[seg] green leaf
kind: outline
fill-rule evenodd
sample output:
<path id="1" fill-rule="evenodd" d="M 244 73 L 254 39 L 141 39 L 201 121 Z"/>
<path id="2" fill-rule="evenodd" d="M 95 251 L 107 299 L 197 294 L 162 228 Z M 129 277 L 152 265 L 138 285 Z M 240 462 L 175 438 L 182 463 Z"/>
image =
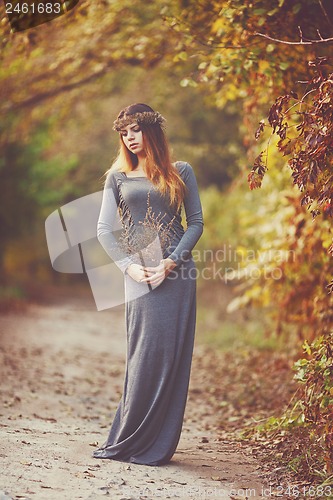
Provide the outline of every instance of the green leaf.
<path id="1" fill-rule="evenodd" d="M 300 3 L 298 3 L 294 5 L 292 9 L 293 13 L 296 14 L 301 10 L 302 6 L 302 4 Z"/>
<path id="2" fill-rule="evenodd" d="M 266 12 L 266 9 L 262 8 L 256 8 L 258 9 L 254 9 L 253 12 L 254 14 L 259 16 L 259 15 L 261 16 L 262 14 L 266 14 L 267 10 Z"/>
<path id="3" fill-rule="evenodd" d="M 279 63 L 279 67 L 282 71 L 286 71 L 290 66 L 290 63 L 286 61 L 284 62 Z"/>

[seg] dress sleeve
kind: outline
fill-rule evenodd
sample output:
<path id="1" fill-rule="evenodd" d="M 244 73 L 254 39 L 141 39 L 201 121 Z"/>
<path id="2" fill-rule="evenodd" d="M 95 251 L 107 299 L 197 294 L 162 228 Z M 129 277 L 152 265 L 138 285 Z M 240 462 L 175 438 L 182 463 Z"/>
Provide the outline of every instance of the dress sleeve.
<path id="1" fill-rule="evenodd" d="M 184 198 L 184 204 L 187 227 L 182 237 L 177 246 L 169 256 L 178 265 L 188 259 L 192 250 L 199 239 L 203 231 L 203 218 L 197 183 L 193 169 L 188 163 L 184 164 L 183 172 L 180 172 L 187 189 Z"/>
<path id="2" fill-rule="evenodd" d="M 102 203 L 97 226 L 97 238 L 106 252 L 111 258 L 122 272 L 124 273 L 129 265 L 133 263 L 133 262 L 122 248 L 118 237 L 121 233 L 122 227 L 118 208 L 120 197 L 115 173 L 110 173 L 107 178 L 103 193 Z"/>

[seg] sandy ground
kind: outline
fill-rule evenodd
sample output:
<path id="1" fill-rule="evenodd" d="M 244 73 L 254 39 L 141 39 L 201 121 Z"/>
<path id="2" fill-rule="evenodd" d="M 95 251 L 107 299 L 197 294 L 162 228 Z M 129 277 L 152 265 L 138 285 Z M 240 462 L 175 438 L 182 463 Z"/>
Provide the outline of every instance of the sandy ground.
<path id="1" fill-rule="evenodd" d="M 0 318 L 0 366 L 1 382 L 0 405 L 0 500 L 19 499 L 33 500 L 80 499 L 91 500 L 106 496 L 112 499 L 130 500 L 165 498 L 185 499 L 224 498 L 228 499 L 267 498 L 271 495 L 265 490 L 259 465 L 251 455 L 250 450 L 237 443 L 218 440 L 214 427 L 215 416 L 203 396 L 203 380 L 196 373 L 196 361 L 204 354 L 200 343 L 195 347 L 190 390 L 181 440 L 171 463 L 162 467 L 150 467 L 92 458 L 92 451 L 105 441 L 122 389 L 125 361 L 124 309 L 120 307 L 97 313 L 93 299 L 77 295 L 73 292 L 71 297 L 60 296 L 42 304 L 33 304 L 22 314 L 7 313 Z"/>

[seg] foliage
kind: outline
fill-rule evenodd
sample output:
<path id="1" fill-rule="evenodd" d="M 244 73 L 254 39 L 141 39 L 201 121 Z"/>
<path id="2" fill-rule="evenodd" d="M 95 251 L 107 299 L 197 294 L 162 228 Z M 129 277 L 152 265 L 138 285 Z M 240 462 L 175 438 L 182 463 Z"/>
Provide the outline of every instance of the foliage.
<path id="1" fill-rule="evenodd" d="M 3 148 L 3 153 L 0 163 L 0 178 L 2 189 L 2 194 L 0 206 L 0 220 L 2 232 L 0 251 L 0 263 L 2 280 L 5 276 L 5 271 L 3 267 L 5 254 L 10 243 L 26 235 L 31 235 L 38 229 L 40 217 L 44 217 L 52 207 L 57 207 L 59 202 L 68 194 L 72 187 L 63 181 L 76 166 L 76 157 L 69 158 L 65 161 L 56 157 L 49 159 L 45 153 L 45 149 L 50 139 L 47 133 L 47 125 L 44 129 L 35 133 L 34 140 L 31 145 L 26 146 L 19 142 L 11 141 L 6 143 Z"/>
<path id="2" fill-rule="evenodd" d="M 332 260 L 326 252 L 331 240 L 331 227 L 329 219 L 313 222 L 307 216 L 305 209 L 299 206 L 299 197 L 293 192 L 286 191 L 284 199 L 276 192 L 276 196 L 270 196 L 271 205 L 265 203 L 266 211 L 262 218 L 267 220 L 256 227 L 257 249 L 254 255 L 250 253 L 243 259 L 239 271 L 232 276 L 247 282 L 246 289 L 240 298 L 235 299 L 229 306 L 230 310 L 240 305 L 264 307 L 269 305 L 275 318 L 277 332 L 288 334 L 292 329 L 295 340 L 300 339 L 313 340 L 319 332 L 327 334 L 333 326 L 333 297 L 326 291 L 332 271 Z M 244 214 L 245 218 L 241 223 L 245 225 L 257 218 L 253 213 Z M 248 229 L 244 228 L 244 234 L 249 233 L 249 238 L 253 232 L 253 228 L 249 225 Z M 279 207 L 278 211 L 273 207 Z"/>
<path id="3" fill-rule="evenodd" d="M 8 116 L 19 115 L 22 119 L 16 121 L 15 126 L 9 128 L 6 135 L 13 134 L 17 140 L 25 140 L 35 124 L 51 117 L 59 123 L 64 123 L 71 118 L 72 110 L 86 99 L 98 95 L 108 96 L 113 92 L 121 90 L 123 84 L 122 75 L 118 73 L 124 65 L 139 66 L 147 70 L 157 65 L 166 52 L 169 44 L 167 34 L 169 29 L 164 26 L 159 15 L 160 7 L 159 2 L 153 2 L 148 9 L 143 9 L 141 0 L 117 2 L 110 0 L 92 3 L 85 0 L 81 0 L 77 6 L 68 13 L 52 21 L 23 32 L 11 33 L 3 3 L 0 5 L 1 53 L 0 85 L 2 97 L 0 105 L 2 115 Z M 105 76 L 105 83 L 101 86 L 101 80 Z"/>
<path id="4" fill-rule="evenodd" d="M 305 385 L 302 396 L 299 400 L 298 404 L 302 411 L 303 421 L 310 425 L 317 440 L 325 451 L 326 472 L 333 473 L 333 422 L 332 418 L 333 412 L 333 332 L 328 335 L 320 337 L 314 340 L 310 346 L 308 342 L 304 342 L 304 350 L 308 357 L 300 359 L 295 363 L 296 374 L 295 378 Z"/>
<path id="5" fill-rule="evenodd" d="M 326 213 L 313 220 L 300 202 L 300 195 L 296 186 L 290 186 L 290 173 L 287 167 L 278 169 L 278 159 L 272 155 L 270 159 L 270 175 L 265 177 L 261 191 L 246 191 L 246 183 L 235 183 L 227 192 L 214 194 L 213 190 L 203 194 L 207 234 L 203 235 L 203 245 L 218 250 L 221 239 L 231 245 L 230 260 L 219 264 L 223 269 L 223 282 L 234 285 L 233 290 L 239 293 L 228 303 L 228 311 L 233 314 L 242 306 L 259 311 L 261 317 L 273 316 L 276 326 L 266 324 L 267 335 L 278 334 L 281 340 L 297 349 L 297 343 L 313 344 L 312 353 L 331 345 L 333 298 L 326 290 L 332 271 L 332 260 L 326 251 L 332 240 L 331 219 Z M 324 437 L 331 432 L 332 407 L 320 404 L 327 396 L 321 384 L 323 376 L 326 384 L 333 380 L 332 373 L 327 372 L 325 377 L 320 363 L 306 365 L 302 355 L 301 367 L 307 366 L 307 378 L 294 396 L 295 408 L 291 415 L 289 408 L 279 415 L 272 416 L 266 426 L 257 427 L 261 434 L 280 442 L 286 461 L 293 463 L 293 467 L 315 480 L 316 476 L 314 470 L 320 468 L 322 477 L 330 471 L 331 445 Z M 301 458 L 296 442 L 303 439 L 308 441 L 308 456 Z M 222 198 L 224 211 L 218 210 L 220 198 Z M 274 433 L 282 431 L 286 434 L 278 438 Z M 315 411 L 316 422 L 309 416 Z M 303 400 L 307 406 L 307 411 L 303 410 Z M 299 462 L 293 462 L 297 454 Z M 252 436 L 254 430 L 247 429 Z M 295 440 L 295 450 L 292 444 Z M 304 426 L 304 431 L 299 430 Z"/>
<path id="6" fill-rule="evenodd" d="M 333 334 L 315 339 L 311 344 L 305 341 L 303 347 L 303 358 L 297 360 L 293 367 L 296 373 L 294 379 L 301 384 L 280 416 L 271 416 L 262 423 L 244 430 L 244 437 L 250 437 L 256 434 L 259 442 L 268 438 L 274 439 L 275 446 L 274 450 L 280 460 L 301 477 L 308 480 L 318 483 L 328 478 L 328 485 L 332 479 L 333 447 L 332 437 L 333 433 L 332 419 L 333 405 L 333 365 L 332 348 Z"/>
<path id="7" fill-rule="evenodd" d="M 273 37 L 280 36 L 293 40 L 298 37 L 298 26 L 302 26 L 303 34 L 309 38 L 318 36 L 315 29 L 319 28 L 323 37 L 330 32 L 330 20 L 315 0 L 305 0 L 296 3 L 290 0 L 258 0 L 254 2 L 206 0 L 199 3 L 193 0 L 156 0 L 143 9 L 141 0 L 105 0 L 92 4 L 86 0 L 81 0 L 77 6 L 68 13 L 50 22 L 20 33 L 10 33 L 8 21 L 2 5 L 0 9 L 2 38 L 1 62 L 2 112 L 9 113 L 24 110 L 29 113 L 34 109 L 31 119 L 44 117 L 51 103 L 64 115 L 68 115 L 71 109 L 58 97 L 66 93 L 66 101 L 78 102 L 82 97 L 103 90 L 99 84 L 102 77 L 107 77 L 110 82 L 109 92 L 120 83 L 117 79 L 117 71 L 125 64 L 146 69 L 162 66 L 174 74 L 178 67 L 182 72 L 180 79 L 183 86 L 197 85 L 214 104 L 220 107 L 229 101 L 242 98 L 249 112 L 245 118 L 251 122 L 251 109 L 259 104 L 266 105 L 269 93 L 277 93 L 282 86 L 306 75 L 307 70 L 304 58 L 314 57 L 322 52 L 320 44 L 283 46 L 277 42 L 268 41 L 257 33 L 263 32 Z M 326 6 L 328 0 L 322 0 L 321 5 Z"/>
<path id="8" fill-rule="evenodd" d="M 332 260 L 327 252 L 332 237 L 330 219 L 326 215 L 313 220 L 309 218 L 306 209 L 300 205 L 300 197 L 295 187 L 289 187 L 289 172 L 286 167 L 279 170 L 277 166 L 278 159 L 272 160 L 270 176 L 266 177 L 261 192 L 248 190 L 245 179 L 241 178 L 234 182 L 229 189 L 222 192 L 212 187 L 202 193 L 202 199 L 204 207 L 205 231 L 199 243 L 201 254 L 205 256 L 205 249 L 211 249 L 215 258 L 215 271 L 222 270 L 215 275 L 225 283 L 230 284 L 238 294 L 230 303 L 228 308 L 231 312 L 242 306 L 260 308 L 275 319 L 275 332 L 284 336 L 291 336 L 296 343 L 305 339 L 312 340 L 320 333 L 329 332 L 332 325 L 333 296 L 327 293 L 327 287 L 332 271 Z M 204 264 L 213 266 L 210 261 Z"/>
<path id="9" fill-rule="evenodd" d="M 298 186 L 303 195 L 301 203 L 309 208 L 314 217 L 324 211 L 330 218 L 333 214 L 333 176 L 332 172 L 333 148 L 333 73 L 326 74 L 322 67 L 328 61 L 324 58 L 320 58 L 315 61 L 310 61 L 308 66 L 315 66 L 316 70 L 314 76 L 304 83 L 306 90 L 305 94 L 300 98 L 292 91 L 288 94 L 278 97 L 270 109 L 268 118 L 268 122 L 274 132 L 280 139 L 277 145 L 278 149 L 288 160 L 294 184 Z M 249 176 L 250 188 L 259 187 L 268 165 L 263 162 L 264 151 L 258 157 Z M 257 139 L 265 125 L 262 121 L 257 134 Z"/>
<path id="10" fill-rule="evenodd" d="M 268 123 L 279 138 L 277 145 L 278 149 L 288 160 L 293 182 L 302 193 L 300 204 L 310 210 L 315 221 L 311 223 L 304 215 L 295 225 L 297 238 L 293 243 L 295 248 L 303 247 L 301 260 L 304 266 L 306 260 L 312 264 L 305 276 L 293 265 L 287 265 L 287 270 L 292 272 L 292 276 L 299 278 L 304 277 L 299 282 L 301 286 L 284 292 L 285 298 L 282 303 L 284 307 L 278 315 L 280 321 L 284 319 L 290 322 L 295 318 L 302 330 L 310 328 L 311 333 L 307 336 L 312 342 L 305 341 L 304 348 L 310 359 L 299 359 L 295 365 L 297 372 L 296 378 L 305 385 L 296 405 L 301 408 L 302 420 L 311 431 L 310 435 L 322 447 L 326 473 L 333 473 L 333 430 L 332 426 L 333 404 L 333 360 L 332 356 L 333 324 L 333 300 L 328 291 L 332 292 L 332 261 L 329 254 L 333 253 L 331 229 L 331 220 L 333 213 L 333 189 L 332 162 L 333 158 L 332 137 L 332 114 L 333 104 L 332 80 L 333 74 L 326 70 L 327 59 L 322 57 L 308 63 L 310 67 L 315 67 L 315 74 L 305 82 L 306 88 L 301 98 L 293 92 L 278 97 L 269 112 Z M 249 176 L 249 183 L 251 188 L 259 187 L 267 169 L 268 149 L 259 155 Z M 262 121 L 257 132 L 257 138 L 265 127 Z M 295 215 L 303 210 L 295 205 Z M 266 163 L 262 160 L 266 153 Z M 287 281 L 283 278 L 282 285 Z"/>
<path id="11" fill-rule="evenodd" d="M 297 42 L 299 38 L 299 26 L 307 39 L 318 38 L 318 28 L 323 38 L 331 33 L 332 22 L 325 9 L 329 6 L 327 1 L 321 2 L 321 8 L 316 0 L 305 0 L 297 2 L 285 0 L 226 1 L 206 0 L 199 3 L 194 0 L 180 0 L 171 10 L 165 9 L 167 19 L 174 30 L 181 35 L 181 43 L 180 54 L 184 60 L 194 53 L 198 62 L 196 71 L 192 73 L 191 78 L 187 77 L 183 84 L 202 85 L 209 88 L 212 97 L 217 105 L 221 106 L 230 99 L 244 98 L 247 106 L 254 106 L 256 101 L 266 104 L 270 93 L 276 94 L 279 90 L 307 74 L 306 59 L 312 56 L 319 55 L 321 50 L 320 44 L 304 45 L 282 45 L 280 39 Z M 270 37 L 274 40 L 267 40 L 266 36 Z"/>

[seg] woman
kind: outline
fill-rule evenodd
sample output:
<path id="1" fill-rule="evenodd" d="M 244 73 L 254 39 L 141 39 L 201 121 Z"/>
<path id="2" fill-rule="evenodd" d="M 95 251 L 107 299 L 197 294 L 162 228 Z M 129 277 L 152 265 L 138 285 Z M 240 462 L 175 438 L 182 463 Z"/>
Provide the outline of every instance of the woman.
<path id="1" fill-rule="evenodd" d="M 196 270 L 191 255 L 192 249 L 202 234 L 203 224 L 201 206 L 195 177 L 191 166 L 184 162 L 171 163 L 168 147 L 163 129 L 164 117 L 145 104 L 134 104 L 121 111 L 114 123 L 114 129 L 120 133 L 120 151 L 117 159 L 107 175 L 98 225 L 98 240 L 124 273 L 125 287 L 127 341 L 127 363 L 123 395 L 119 405 L 106 443 L 93 453 L 95 458 L 106 458 L 135 463 L 151 465 L 167 464 L 175 452 L 180 436 L 187 395 L 195 329 L 196 307 Z M 185 232 L 181 223 L 181 205 L 185 208 L 187 227 Z M 117 214 L 119 212 L 122 228 L 120 237 L 116 238 Z"/>

